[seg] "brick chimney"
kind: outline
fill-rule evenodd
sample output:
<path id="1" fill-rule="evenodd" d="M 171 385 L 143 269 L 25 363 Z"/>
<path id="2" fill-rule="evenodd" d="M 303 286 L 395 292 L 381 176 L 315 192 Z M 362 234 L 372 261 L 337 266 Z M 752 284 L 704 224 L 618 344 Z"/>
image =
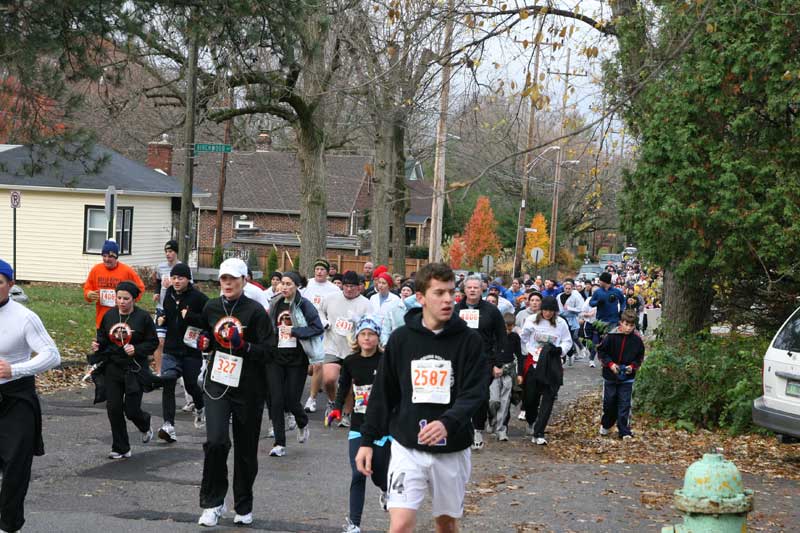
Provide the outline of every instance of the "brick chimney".
<path id="1" fill-rule="evenodd" d="M 160 170 L 168 175 L 172 175 L 172 164 L 173 146 L 168 140 L 168 134 L 163 134 L 162 139 L 157 142 L 152 142 L 148 143 L 146 165 L 155 170 Z"/>

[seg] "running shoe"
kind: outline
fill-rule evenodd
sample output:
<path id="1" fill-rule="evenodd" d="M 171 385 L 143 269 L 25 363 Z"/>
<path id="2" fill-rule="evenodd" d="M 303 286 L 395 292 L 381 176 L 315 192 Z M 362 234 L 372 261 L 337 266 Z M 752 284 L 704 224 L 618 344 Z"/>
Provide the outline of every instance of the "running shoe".
<path id="1" fill-rule="evenodd" d="M 253 523 L 253 517 L 252 512 L 244 515 L 236 514 L 234 518 L 234 524 L 243 524 L 248 525 Z"/>
<path id="2" fill-rule="evenodd" d="M 621 437 L 623 441 L 629 441 L 634 439 L 632 438 L 634 438 L 632 434 L 627 434 Z"/>
<path id="3" fill-rule="evenodd" d="M 297 423 L 294 415 L 290 413 L 288 415 L 287 413 L 286 424 L 286 428 L 288 431 L 292 431 L 296 429 L 297 429 Z"/>
<path id="4" fill-rule="evenodd" d="M 591 368 L 595 368 L 596 366 L 595 361 L 593 360 L 591 360 L 589 364 L 589 365 Z"/>
<path id="5" fill-rule="evenodd" d="M 308 440 L 310 435 L 310 431 L 308 425 L 306 425 L 303 429 L 298 428 L 297 441 L 302 444 L 307 442 Z"/>
<path id="6" fill-rule="evenodd" d="M 158 432 L 158 438 L 168 443 L 172 443 L 177 441 L 176 431 L 175 430 L 174 425 L 168 422 L 164 422 L 164 423 Z"/>
<path id="7" fill-rule="evenodd" d="M 546 445 L 548 444 L 547 440 L 543 437 L 536 437 L 532 439 L 532 442 L 536 444 L 537 445 Z"/>
<path id="8" fill-rule="evenodd" d="M 204 408 L 200 409 L 194 409 L 194 428 L 201 429 L 205 428 L 206 422 Z"/>
<path id="9" fill-rule="evenodd" d="M 518 416 L 518 420 L 525 420 L 526 418 L 525 410 L 521 410 Z"/>
<path id="10" fill-rule="evenodd" d="M 194 402 L 190 401 L 185 404 L 181 409 L 184 412 L 192 412 L 194 409 Z"/>
<path id="11" fill-rule="evenodd" d="M 471 445 L 472 450 L 482 450 L 484 446 L 483 436 L 482 435 L 482 431 L 478 430 L 474 430 L 474 438 L 472 446 Z"/>
<path id="12" fill-rule="evenodd" d="M 198 521 L 198 525 L 210 527 L 214 527 L 218 524 L 219 518 L 223 516 L 227 510 L 224 504 L 216 507 L 204 509 Z"/>
<path id="13" fill-rule="evenodd" d="M 338 422 L 337 425 L 338 427 L 349 428 L 351 425 L 351 415 L 348 413 L 343 413 L 341 418 Z"/>
<path id="14" fill-rule="evenodd" d="M 499 430 L 498 432 L 497 430 L 497 435 L 498 441 L 508 441 L 509 439 L 506 431 L 504 430 Z"/>
<path id="15" fill-rule="evenodd" d="M 331 401 L 328 401 L 327 406 L 325 410 L 323 420 L 326 427 L 328 427 L 328 422 L 329 414 L 333 411 L 335 407 L 335 403 Z"/>
<path id="16" fill-rule="evenodd" d="M 305 404 L 304 408 L 305 412 L 309 413 L 313 413 L 316 412 L 316 398 L 312 396 L 309 396 Z"/>
<path id="17" fill-rule="evenodd" d="M 601 436 L 605 436 L 609 435 L 609 429 L 607 429 L 601 425 L 600 430 L 599 428 L 599 433 Z"/>
<path id="18" fill-rule="evenodd" d="M 108 456 L 109 459 L 117 460 L 131 458 L 132 454 L 130 450 L 124 453 L 120 453 L 115 451 L 111 451 Z"/>
<path id="19" fill-rule="evenodd" d="M 144 444 L 149 443 L 152 439 L 154 435 L 154 433 L 152 427 L 150 427 L 147 431 L 142 433 L 142 437 L 141 442 Z"/>
<path id="20" fill-rule="evenodd" d="M 282 457 L 286 455 L 286 449 L 284 446 L 276 445 L 271 450 L 269 454 L 269 456 L 276 457 Z"/>
<path id="21" fill-rule="evenodd" d="M 348 517 L 347 522 L 343 527 L 342 532 L 343 533 L 361 533 L 361 530 L 359 526 L 357 526 L 351 522 Z"/>

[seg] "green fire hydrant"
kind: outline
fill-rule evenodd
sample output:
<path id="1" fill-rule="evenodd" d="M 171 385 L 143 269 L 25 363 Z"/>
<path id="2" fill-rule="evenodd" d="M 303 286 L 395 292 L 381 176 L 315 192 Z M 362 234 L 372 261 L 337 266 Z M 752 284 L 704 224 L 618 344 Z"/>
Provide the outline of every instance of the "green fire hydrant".
<path id="1" fill-rule="evenodd" d="M 738 533 L 747 531 L 747 513 L 753 509 L 753 490 L 744 489 L 741 475 L 736 466 L 718 453 L 704 454 L 702 459 L 690 465 L 685 474 L 683 488 L 675 491 L 674 503 L 676 508 L 684 514 L 684 524 L 662 528 L 662 533 Z"/>

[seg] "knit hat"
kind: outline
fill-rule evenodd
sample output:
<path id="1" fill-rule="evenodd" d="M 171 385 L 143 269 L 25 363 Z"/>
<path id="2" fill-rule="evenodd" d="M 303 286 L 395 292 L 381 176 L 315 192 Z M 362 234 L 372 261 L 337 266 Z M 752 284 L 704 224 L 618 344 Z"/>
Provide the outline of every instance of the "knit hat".
<path id="1" fill-rule="evenodd" d="M 558 303 L 555 297 L 551 296 L 543 297 L 540 307 L 540 311 L 551 311 L 558 312 L 559 308 Z"/>
<path id="2" fill-rule="evenodd" d="M 178 243 L 176 240 L 170 240 L 165 244 L 164 249 L 165 252 L 170 250 L 175 252 L 177 253 L 179 252 Z"/>
<path id="3" fill-rule="evenodd" d="M 103 255 L 112 254 L 119 255 L 119 247 L 117 243 L 112 239 L 110 239 L 105 241 L 102 247 L 101 254 Z"/>
<path id="4" fill-rule="evenodd" d="M 332 282 L 338 281 L 343 283 L 343 276 L 341 273 L 337 273 L 332 276 Z"/>
<path id="5" fill-rule="evenodd" d="M 323 267 L 326 271 L 330 271 L 330 265 L 328 261 L 323 258 L 321 258 L 316 260 L 314 264 L 314 268 L 315 268 L 319 266 Z"/>
<path id="6" fill-rule="evenodd" d="M 299 287 L 302 285 L 302 280 L 300 276 L 297 272 L 290 271 L 288 272 L 283 273 L 283 277 L 287 277 L 291 279 L 294 284 Z"/>
<path id="7" fill-rule="evenodd" d="M 381 279 L 385 280 L 390 288 L 393 286 L 393 280 L 391 276 L 387 273 L 384 271 L 377 275 L 373 275 L 373 280 Z"/>
<path id="8" fill-rule="evenodd" d="M 369 329 L 375 332 L 379 337 L 381 333 L 381 328 L 378 319 L 370 314 L 368 314 L 363 316 L 358 320 L 355 333 L 356 338 L 361 331 Z"/>
<path id="9" fill-rule="evenodd" d="M 14 272 L 12 266 L 7 262 L 0 259 L 0 274 L 6 277 L 9 282 L 14 281 Z"/>
<path id="10" fill-rule="evenodd" d="M 612 280 L 612 278 L 610 273 L 606 271 L 607 272 L 602 272 L 599 277 L 599 281 L 610 284 Z"/>
<path id="11" fill-rule="evenodd" d="M 282 273 L 278 271 L 273 271 L 270 276 L 270 280 L 277 278 L 280 280 L 282 277 Z"/>
<path id="12" fill-rule="evenodd" d="M 187 278 L 191 280 L 192 279 L 191 270 L 189 266 L 184 263 L 178 263 L 171 268 L 170 276 L 178 276 Z"/>
<path id="13" fill-rule="evenodd" d="M 133 300 L 137 299 L 140 294 L 139 288 L 133 282 L 129 281 L 122 281 L 117 285 L 115 290 L 116 292 L 121 291 L 125 291 L 132 295 Z"/>
<path id="14" fill-rule="evenodd" d="M 380 274 L 388 272 L 388 268 L 384 265 L 380 265 L 374 269 L 373 274 L 373 279 L 377 278 Z"/>
<path id="15" fill-rule="evenodd" d="M 357 273 L 351 270 L 347 270 L 342 276 L 342 281 L 343 285 L 360 285 L 361 281 Z"/>

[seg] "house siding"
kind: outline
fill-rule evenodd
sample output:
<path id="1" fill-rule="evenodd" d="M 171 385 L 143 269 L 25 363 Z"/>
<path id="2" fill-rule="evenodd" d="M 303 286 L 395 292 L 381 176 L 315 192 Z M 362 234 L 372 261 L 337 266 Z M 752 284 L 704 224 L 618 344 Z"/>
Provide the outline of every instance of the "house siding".
<path id="1" fill-rule="evenodd" d="M 104 206 L 104 193 L 88 194 L 57 191 L 22 191 L 21 207 L 17 211 L 17 269 L 21 280 L 83 283 L 91 267 L 101 260 L 98 254 L 83 254 L 85 205 Z M 133 207 L 132 254 L 120 257 L 123 262 L 132 266 L 153 266 L 163 260 L 163 245 L 171 236 L 171 199 L 167 197 L 143 197 L 118 195 L 118 207 Z M 0 256 L 11 263 L 13 251 L 12 210 L 8 202 L 0 202 Z"/>

